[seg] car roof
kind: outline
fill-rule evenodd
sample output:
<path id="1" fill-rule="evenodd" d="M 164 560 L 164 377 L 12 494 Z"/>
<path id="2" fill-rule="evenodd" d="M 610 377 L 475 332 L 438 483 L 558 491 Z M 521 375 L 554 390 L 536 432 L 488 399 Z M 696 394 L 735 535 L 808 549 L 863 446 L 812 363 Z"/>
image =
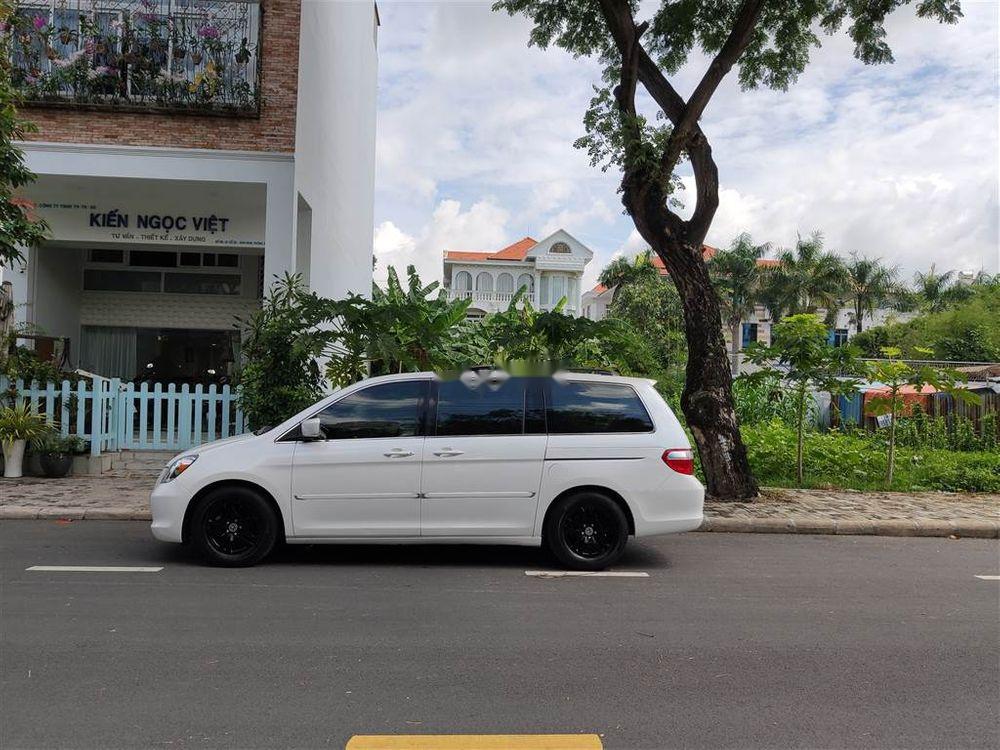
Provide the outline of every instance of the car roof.
<path id="1" fill-rule="evenodd" d="M 564 370 L 553 374 L 560 379 L 587 382 L 595 382 L 627 384 L 636 387 L 650 386 L 655 384 L 655 380 L 648 378 L 580 372 Z M 400 373 L 372 377 L 364 379 L 352 385 L 373 384 L 384 382 L 402 381 L 418 379 L 431 379 L 441 376 L 437 372 L 427 371 Z"/>

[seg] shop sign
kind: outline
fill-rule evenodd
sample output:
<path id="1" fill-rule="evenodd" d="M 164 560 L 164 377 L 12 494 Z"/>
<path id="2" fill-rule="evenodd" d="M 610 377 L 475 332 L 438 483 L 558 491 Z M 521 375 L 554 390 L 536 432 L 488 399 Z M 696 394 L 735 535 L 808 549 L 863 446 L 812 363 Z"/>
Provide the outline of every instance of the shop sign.
<path id="1" fill-rule="evenodd" d="M 256 206 L 232 205 L 228 207 L 200 206 L 195 210 L 182 206 L 126 207 L 120 203 L 108 204 L 66 201 L 47 196 L 36 201 L 37 212 L 49 223 L 51 239 L 66 241 L 90 241 L 95 242 L 243 247 L 264 247 L 263 211 Z"/>

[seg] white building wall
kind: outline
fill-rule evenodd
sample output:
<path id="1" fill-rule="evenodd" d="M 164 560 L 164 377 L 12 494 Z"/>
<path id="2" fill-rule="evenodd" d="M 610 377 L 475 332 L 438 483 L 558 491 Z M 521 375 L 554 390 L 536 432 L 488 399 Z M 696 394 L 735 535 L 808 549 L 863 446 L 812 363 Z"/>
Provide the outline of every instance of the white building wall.
<path id="1" fill-rule="evenodd" d="M 322 0 L 302 0 L 295 164 L 295 192 L 307 202 L 311 218 L 309 272 L 310 287 L 322 296 L 340 298 L 351 292 L 370 295 L 373 256 L 375 137 L 377 83 L 377 31 L 375 2 L 330 2 Z"/>
<path id="2" fill-rule="evenodd" d="M 255 299 L 214 295 L 141 294 L 129 292 L 101 292 L 89 291 L 83 293 L 80 305 L 80 325 L 119 326 L 146 328 L 234 330 L 235 317 L 246 317 L 259 306 Z"/>

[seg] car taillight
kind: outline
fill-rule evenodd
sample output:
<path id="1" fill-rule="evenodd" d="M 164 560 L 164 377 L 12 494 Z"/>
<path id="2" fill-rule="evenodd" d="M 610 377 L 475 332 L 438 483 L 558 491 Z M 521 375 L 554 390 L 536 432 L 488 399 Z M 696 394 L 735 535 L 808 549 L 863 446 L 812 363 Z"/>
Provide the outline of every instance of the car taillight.
<path id="1" fill-rule="evenodd" d="M 689 475 L 694 475 L 694 460 L 692 448 L 678 448 L 676 449 L 666 449 L 662 455 L 662 459 L 667 466 L 678 473 Z"/>

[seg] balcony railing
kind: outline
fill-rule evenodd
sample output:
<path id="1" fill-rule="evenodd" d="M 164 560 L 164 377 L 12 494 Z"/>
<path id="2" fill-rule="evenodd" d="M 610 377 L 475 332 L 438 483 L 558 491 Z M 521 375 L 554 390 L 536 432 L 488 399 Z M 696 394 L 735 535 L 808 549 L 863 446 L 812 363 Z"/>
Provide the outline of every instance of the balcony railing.
<path id="1" fill-rule="evenodd" d="M 474 304 L 486 304 L 494 307 L 506 309 L 515 296 L 515 292 L 503 292 L 470 290 L 448 289 L 450 299 L 471 299 Z M 524 294 L 523 299 L 529 301 L 534 305 L 536 301 L 533 295 L 529 294 Z"/>
<path id="2" fill-rule="evenodd" d="M 8 36 L 12 83 L 26 104 L 152 111 L 166 110 L 210 114 L 257 116 L 261 107 L 259 46 L 262 11 L 258 2 L 235 0 L 19 0 L 3 31 Z"/>
<path id="3" fill-rule="evenodd" d="M 511 292 L 480 291 L 472 290 L 461 290 L 449 288 L 448 293 L 450 299 L 471 299 L 473 307 L 487 308 L 491 310 L 506 310 L 516 293 Z M 521 298 L 537 309 L 550 309 L 555 306 L 555 303 L 540 305 L 537 294 L 526 294 Z M 564 313 L 574 313 L 577 309 L 575 304 L 571 303 L 564 306 Z"/>

